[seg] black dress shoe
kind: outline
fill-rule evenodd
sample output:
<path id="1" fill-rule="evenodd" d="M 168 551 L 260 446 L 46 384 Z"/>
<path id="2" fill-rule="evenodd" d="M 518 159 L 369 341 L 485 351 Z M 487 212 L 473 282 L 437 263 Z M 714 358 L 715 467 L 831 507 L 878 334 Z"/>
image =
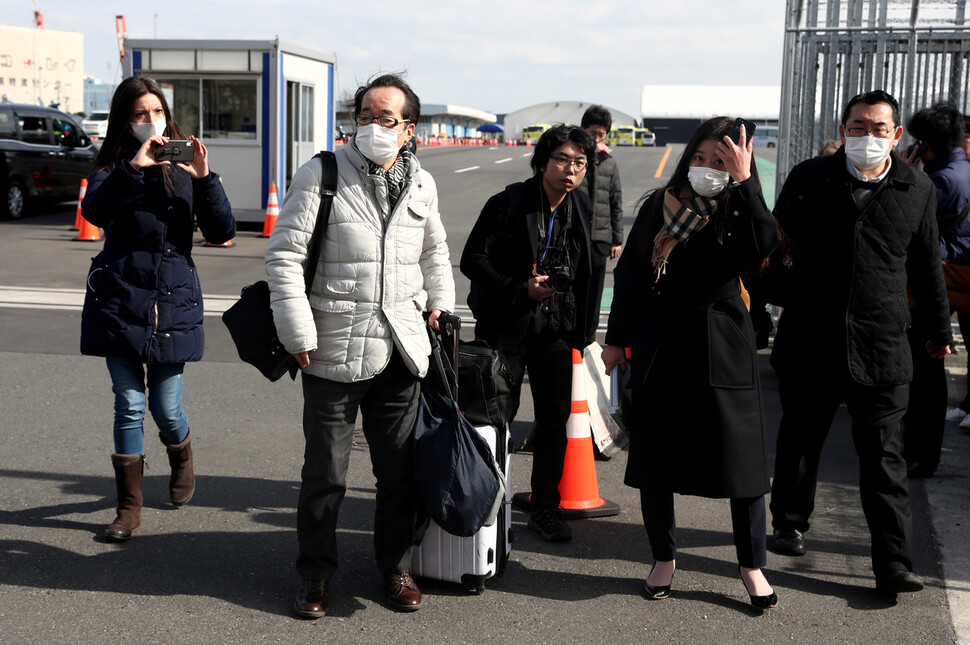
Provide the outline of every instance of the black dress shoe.
<path id="1" fill-rule="evenodd" d="M 297 616 L 304 618 L 315 619 L 323 617 L 327 610 L 329 601 L 328 590 L 328 581 L 313 579 L 303 579 L 294 603 L 293 609 Z"/>
<path id="2" fill-rule="evenodd" d="M 883 596 L 894 599 L 898 594 L 921 591 L 924 587 L 923 580 L 917 575 L 909 571 L 901 570 L 897 570 L 883 576 L 877 576 L 876 581 L 876 592 Z"/>
<path id="3" fill-rule="evenodd" d="M 658 586 L 649 585 L 645 579 L 643 590 L 645 596 L 649 599 L 656 600 L 665 599 L 670 596 L 673 576 L 672 572 L 670 582 L 668 585 Z M 651 568 L 651 576 L 654 569 L 656 565 Z M 648 581 L 650 576 L 648 574 Z"/>
<path id="4" fill-rule="evenodd" d="M 422 605 L 422 594 L 409 572 L 388 575 L 385 579 L 385 591 L 388 602 L 395 610 L 408 612 L 418 610 Z"/>
<path id="5" fill-rule="evenodd" d="M 805 554 L 805 547 L 803 535 L 799 530 L 775 530 L 773 534 L 772 547 L 775 552 L 782 555 L 797 556 L 801 556 Z"/>

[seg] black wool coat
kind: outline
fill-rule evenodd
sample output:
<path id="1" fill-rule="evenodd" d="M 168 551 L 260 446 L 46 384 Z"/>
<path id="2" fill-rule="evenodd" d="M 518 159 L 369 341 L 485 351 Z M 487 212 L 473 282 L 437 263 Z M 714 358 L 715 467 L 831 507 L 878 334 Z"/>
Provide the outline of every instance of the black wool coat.
<path id="1" fill-rule="evenodd" d="M 768 256 L 777 243 L 777 229 L 756 181 L 751 179 L 721 194 L 728 199 L 723 230 L 713 221 L 683 244 L 677 243 L 669 257 L 665 272 L 657 281 L 651 259 L 654 238 L 663 223 L 662 213 L 653 209 L 664 193 L 657 191 L 642 206 L 617 265 L 606 344 L 631 348 L 635 409 L 625 483 L 636 488 L 660 484 L 678 493 L 718 498 L 757 497 L 769 491 L 767 460 L 754 334 L 748 312 L 741 296 L 739 277 Z"/>
<path id="2" fill-rule="evenodd" d="M 813 158 L 792 168 L 773 211 L 791 249 L 791 269 L 782 273 L 779 301 L 784 308 L 774 342 L 772 365 L 782 377 L 787 370 L 812 370 L 834 377 L 846 375 L 861 385 L 884 386 L 908 383 L 912 378 L 912 358 L 906 332 L 911 324 L 906 285 L 911 291 L 929 341 L 941 347 L 952 342 L 947 299 L 940 258 L 934 185 L 926 175 L 915 171 L 892 153 L 889 175 L 876 187 L 876 193 L 860 213 L 851 193 L 855 179 L 847 172 L 845 152 L 841 149 L 833 155 Z"/>
<path id="3" fill-rule="evenodd" d="M 139 173 L 124 159 L 111 171 L 103 170 L 93 173 L 81 208 L 84 218 L 105 230 L 103 250 L 93 259 L 87 279 L 85 300 L 82 313 L 81 352 L 86 355 L 127 357 L 146 363 L 176 363 L 201 360 L 204 346 L 202 290 L 191 253 L 195 220 L 208 243 L 221 244 L 235 236 L 236 223 L 218 175 L 211 173 L 205 178 L 195 179 L 176 166 L 171 170 L 174 191 L 167 187 L 161 167 L 150 167 Z"/>

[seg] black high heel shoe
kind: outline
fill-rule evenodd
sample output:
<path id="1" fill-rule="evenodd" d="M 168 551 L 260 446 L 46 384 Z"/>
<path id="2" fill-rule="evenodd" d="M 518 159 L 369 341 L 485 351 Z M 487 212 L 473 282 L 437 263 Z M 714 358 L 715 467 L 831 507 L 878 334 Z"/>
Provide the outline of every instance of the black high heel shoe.
<path id="1" fill-rule="evenodd" d="M 673 576 L 673 572 L 671 575 L 671 583 L 664 586 L 654 586 L 650 585 L 645 581 L 643 587 L 644 593 L 648 599 L 656 600 L 665 599 L 670 596 Z M 648 580 L 656 566 L 656 562 L 651 569 L 650 574 L 647 579 Z"/>
<path id="2" fill-rule="evenodd" d="M 747 587 L 747 584 L 741 574 L 741 568 L 739 564 L 738 570 L 743 584 L 749 596 L 751 605 L 757 609 L 763 610 L 777 607 L 778 601 L 777 595 L 773 590 L 771 594 L 763 596 L 756 596 L 751 594 Z"/>

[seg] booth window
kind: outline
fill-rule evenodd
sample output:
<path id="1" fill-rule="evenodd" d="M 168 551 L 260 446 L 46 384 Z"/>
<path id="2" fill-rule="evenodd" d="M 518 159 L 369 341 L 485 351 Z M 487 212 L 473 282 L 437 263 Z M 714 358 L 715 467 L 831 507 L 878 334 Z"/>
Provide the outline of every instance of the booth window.
<path id="1" fill-rule="evenodd" d="M 235 79 L 203 78 L 199 79 L 175 79 L 162 81 L 163 89 L 172 91 L 169 100 L 174 117 L 187 135 L 192 134 L 209 139 L 257 140 L 257 107 L 258 99 L 256 79 Z"/>

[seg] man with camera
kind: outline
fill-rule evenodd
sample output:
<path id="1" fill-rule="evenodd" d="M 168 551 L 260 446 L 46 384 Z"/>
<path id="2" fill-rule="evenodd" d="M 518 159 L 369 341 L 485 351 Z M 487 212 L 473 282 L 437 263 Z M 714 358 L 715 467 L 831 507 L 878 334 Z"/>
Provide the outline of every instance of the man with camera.
<path id="1" fill-rule="evenodd" d="M 923 589 L 923 581 L 914 573 L 909 546 L 911 525 L 906 464 L 901 453 L 901 420 L 907 407 L 913 364 L 905 331 L 911 324 L 907 301 L 907 285 L 926 322 L 924 351 L 938 360 L 950 351 L 949 315 L 938 246 L 935 191 L 928 177 L 911 169 L 893 150 L 903 136 L 897 100 L 880 89 L 853 96 L 844 109 L 839 130 L 843 146 L 833 154 L 807 160 L 791 169 L 773 212 L 787 240 L 790 264 L 782 290 L 784 307 L 770 360 L 777 373 L 782 408 L 770 505 L 776 553 L 798 556 L 805 553 L 804 537 L 813 510 L 821 450 L 837 411 L 844 402 L 851 418 L 851 432 L 860 467 L 859 483 L 862 505 L 871 536 L 871 552 L 877 592 L 888 597 Z"/>
<path id="2" fill-rule="evenodd" d="M 560 124 L 544 133 L 535 147 L 531 161 L 534 176 L 524 182 L 512 184 L 488 200 L 468 238 L 461 259 L 460 271 L 472 281 L 468 302 L 476 320 L 476 335 L 507 356 L 513 375 L 513 419 L 518 408 L 523 375 L 528 368 L 536 421 L 533 435 L 532 512 L 529 527 L 548 541 L 568 541 L 572 532 L 559 513 L 559 488 L 566 445 L 565 427 L 571 408 L 572 348 L 581 350 L 591 341 L 597 319 L 590 298 L 590 228 L 592 206 L 587 195 L 574 189 L 582 183 L 594 153 L 594 141 L 583 129 Z"/>

